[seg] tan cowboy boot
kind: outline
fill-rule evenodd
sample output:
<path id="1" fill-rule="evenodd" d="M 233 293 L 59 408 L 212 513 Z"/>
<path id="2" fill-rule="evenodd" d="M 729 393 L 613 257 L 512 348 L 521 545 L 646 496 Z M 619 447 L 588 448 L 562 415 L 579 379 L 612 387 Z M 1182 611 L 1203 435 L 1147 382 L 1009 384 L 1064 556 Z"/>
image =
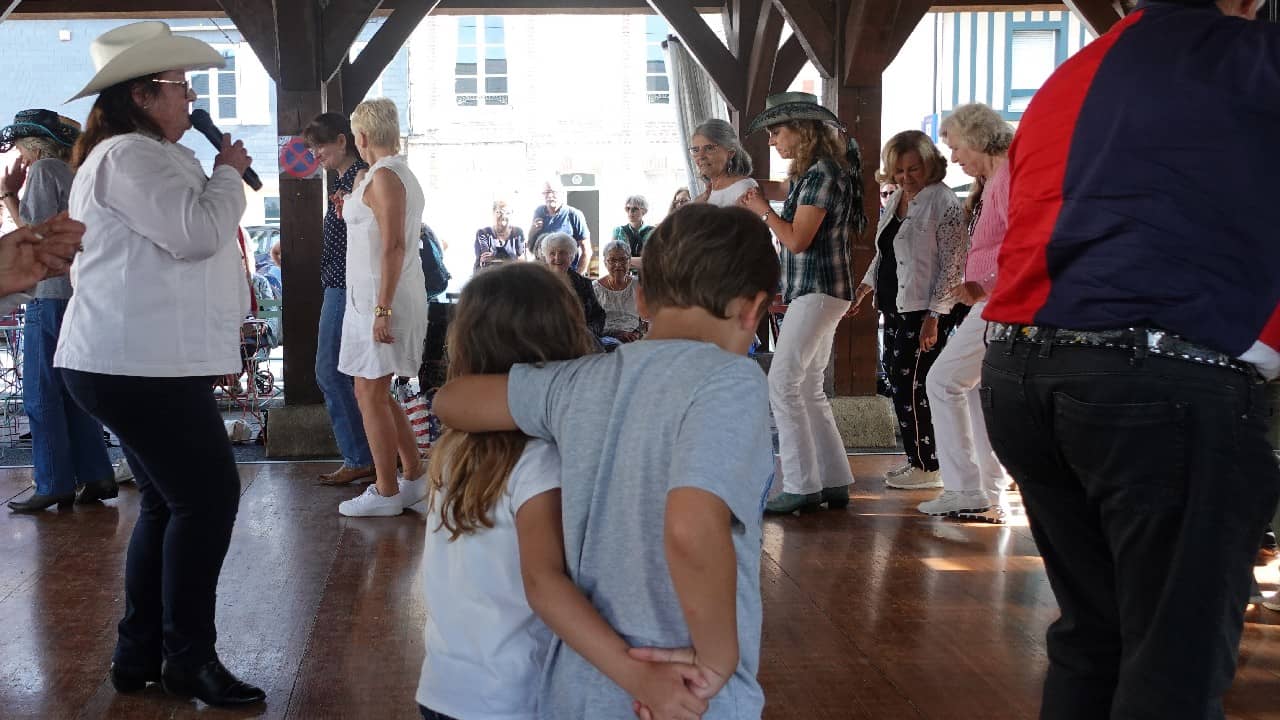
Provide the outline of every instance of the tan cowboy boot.
<path id="1" fill-rule="evenodd" d="M 355 481 L 375 477 L 375 469 L 373 465 L 358 468 L 354 468 L 343 465 L 337 470 L 331 473 L 319 475 L 319 484 L 330 486 L 338 486 L 350 484 Z"/>

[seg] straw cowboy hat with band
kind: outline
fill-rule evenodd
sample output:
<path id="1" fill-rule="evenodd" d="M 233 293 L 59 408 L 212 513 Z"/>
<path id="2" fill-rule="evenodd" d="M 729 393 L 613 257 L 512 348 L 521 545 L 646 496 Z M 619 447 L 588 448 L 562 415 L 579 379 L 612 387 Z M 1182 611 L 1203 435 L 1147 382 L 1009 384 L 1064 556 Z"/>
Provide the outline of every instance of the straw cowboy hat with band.
<path id="1" fill-rule="evenodd" d="M 68 147 L 74 144 L 80 133 L 80 123 L 47 109 L 29 109 L 18 112 L 12 124 L 0 129 L 0 153 L 8 152 L 19 139 L 32 137 L 49 139 Z"/>
<path id="2" fill-rule="evenodd" d="M 845 126 L 836 115 L 819 103 L 816 95 L 803 92 L 786 92 L 771 95 L 766 98 L 766 108 L 749 124 L 746 134 L 751 134 L 773 125 L 795 120 L 817 120 L 831 125 L 841 132 L 846 132 Z"/>
<path id="3" fill-rule="evenodd" d="M 157 73 L 173 70 L 193 70 L 225 67 L 225 60 L 219 52 L 206 43 L 197 39 L 173 34 L 169 26 L 161 21 L 144 21 L 118 27 L 96 38 L 90 46 L 90 54 L 96 72 L 88 84 L 68 102 L 98 93 L 119 83 Z"/>

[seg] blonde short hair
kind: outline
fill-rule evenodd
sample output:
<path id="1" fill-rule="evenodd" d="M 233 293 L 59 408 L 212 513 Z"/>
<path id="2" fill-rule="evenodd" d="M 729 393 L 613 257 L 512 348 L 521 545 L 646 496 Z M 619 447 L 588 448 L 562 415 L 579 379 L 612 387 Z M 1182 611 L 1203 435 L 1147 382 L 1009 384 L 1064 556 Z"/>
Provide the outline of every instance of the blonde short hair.
<path id="1" fill-rule="evenodd" d="M 894 169 L 900 157 L 906 153 L 914 151 L 918 153 L 927 172 L 926 185 L 942 182 L 946 175 L 948 161 L 939 151 L 927 134 L 917 130 L 907 130 L 894 135 L 884 147 L 882 155 L 883 168 L 877 173 L 876 180 L 881 183 L 892 182 L 894 178 Z"/>
<path id="2" fill-rule="evenodd" d="M 385 98 L 377 98 L 361 102 L 351 114 L 350 121 L 353 131 L 364 134 L 369 145 L 380 148 L 387 148 L 393 153 L 400 153 L 400 134 L 398 109 L 392 100 Z"/>

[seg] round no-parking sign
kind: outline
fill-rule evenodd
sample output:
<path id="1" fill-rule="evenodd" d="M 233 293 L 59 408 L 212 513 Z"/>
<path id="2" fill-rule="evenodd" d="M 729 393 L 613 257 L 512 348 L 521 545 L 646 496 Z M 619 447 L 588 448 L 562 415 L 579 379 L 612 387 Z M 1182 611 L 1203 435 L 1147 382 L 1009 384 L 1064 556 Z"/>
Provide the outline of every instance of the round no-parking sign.
<path id="1" fill-rule="evenodd" d="M 307 146 L 307 144 L 303 138 L 294 136 L 280 138 L 279 162 L 280 171 L 292 177 L 299 178 L 309 178 L 317 174 L 320 168 L 319 162 Z"/>

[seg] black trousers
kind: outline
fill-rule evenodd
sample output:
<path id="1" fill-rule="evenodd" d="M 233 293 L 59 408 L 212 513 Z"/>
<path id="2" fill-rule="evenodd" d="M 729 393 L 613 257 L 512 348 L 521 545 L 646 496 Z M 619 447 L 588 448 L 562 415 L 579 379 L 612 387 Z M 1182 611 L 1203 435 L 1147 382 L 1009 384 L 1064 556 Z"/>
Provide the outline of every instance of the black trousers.
<path id="1" fill-rule="evenodd" d="M 1280 493 L 1280 469 L 1264 434 L 1269 411 L 1259 379 L 1234 370 L 1104 348 L 991 343 L 985 358 L 981 390 L 989 435 L 998 457 L 1018 483 L 1061 615 L 1048 629 L 1049 666 L 1040 718 L 1048 720 L 1140 719 L 1209 720 L 1223 719 L 1222 697 L 1232 683 L 1258 539 Z"/>
<path id="2" fill-rule="evenodd" d="M 432 710 L 424 706 L 419 705 L 420 712 L 424 720 L 455 720 L 454 718 Z"/>
<path id="3" fill-rule="evenodd" d="M 920 331 L 928 312 L 922 311 L 905 313 L 883 312 L 882 363 L 886 373 L 885 380 L 893 403 L 906 456 L 911 465 L 930 471 L 939 470 L 930 408 L 925 384 L 928 372 L 945 346 L 954 328 L 967 312 L 967 307 L 964 314 L 953 313 L 939 317 L 937 343 L 927 352 L 921 352 L 919 346 Z"/>
<path id="4" fill-rule="evenodd" d="M 240 486 L 231 446 L 214 399 L 211 378 L 149 378 L 106 375 L 64 370 L 64 380 L 74 400 L 119 437 L 141 496 L 141 509 L 130 540 L 125 571 L 125 614 L 118 626 L 118 640 L 113 659 L 119 665 L 141 669 L 158 668 L 162 659 L 181 666 L 197 666 L 216 658 L 215 608 L 217 584 L 238 508 Z"/>

